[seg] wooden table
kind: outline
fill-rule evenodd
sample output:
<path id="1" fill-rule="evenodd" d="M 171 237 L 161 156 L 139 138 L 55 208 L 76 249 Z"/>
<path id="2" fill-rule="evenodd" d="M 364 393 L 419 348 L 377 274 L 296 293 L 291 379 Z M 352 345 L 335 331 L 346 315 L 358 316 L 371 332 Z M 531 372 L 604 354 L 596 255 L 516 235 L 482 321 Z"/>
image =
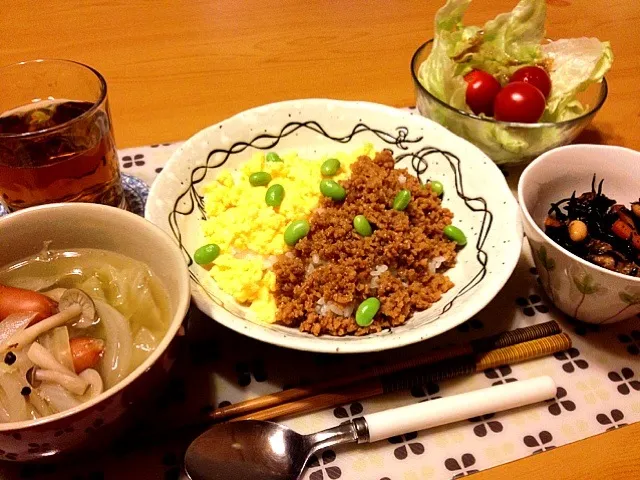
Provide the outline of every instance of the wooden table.
<path id="1" fill-rule="evenodd" d="M 368 100 L 401 107 L 414 104 L 414 97 L 408 63 L 417 46 L 432 36 L 432 20 L 440 1 L 412 0 L 385 1 L 381 0 L 277 0 L 267 1 L 177 0 L 166 4 L 149 0 L 108 1 L 94 0 L 59 0 L 46 4 L 23 0 L 12 0 L 0 13 L 0 65 L 42 57 L 64 57 L 90 64 L 103 73 L 107 80 L 119 147 L 183 140 L 202 128 L 249 107 L 285 99 L 315 97 Z M 584 139 L 640 149 L 640 129 L 636 125 L 640 118 L 640 36 L 636 27 L 640 21 L 640 3 L 636 0 L 549 0 L 547 32 L 551 38 L 594 36 L 611 41 L 615 57 L 614 67 L 608 76 L 610 91 L 608 100 Z M 569 479 L 636 478 L 640 467 L 640 423 L 477 474 L 478 479 L 542 478 Z M 516 0 L 476 0 L 468 15 L 468 23 L 479 23 L 512 7 Z M 625 461 L 622 465 L 616 452 L 625 449 Z"/>

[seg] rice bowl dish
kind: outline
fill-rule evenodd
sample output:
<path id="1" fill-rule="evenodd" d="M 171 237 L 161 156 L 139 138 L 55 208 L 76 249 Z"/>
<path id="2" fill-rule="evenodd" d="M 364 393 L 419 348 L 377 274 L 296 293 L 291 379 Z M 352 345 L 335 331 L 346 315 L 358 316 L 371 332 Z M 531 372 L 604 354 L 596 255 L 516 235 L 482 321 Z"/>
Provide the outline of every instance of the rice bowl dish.
<path id="1" fill-rule="evenodd" d="M 517 205 L 500 170 L 476 148 L 435 123 L 406 111 L 365 102 L 349 102 L 321 99 L 308 99 L 276 103 L 248 110 L 201 131 L 178 148 L 152 186 L 144 217 L 166 231 L 180 247 L 191 274 L 193 299 L 198 307 L 215 321 L 244 335 L 273 344 L 306 351 L 344 353 L 378 351 L 418 342 L 443 332 L 467 320 L 494 297 L 515 267 L 522 244 L 522 230 Z M 453 213 L 452 227 L 458 227 L 466 238 L 466 245 L 455 247 L 455 261 L 439 265 L 436 252 L 429 252 L 425 260 L 450 280 L 452 286 L 425 310 L 415 309 L 405 322 L 390 328 L 378 323 L 382 318 L 382 304 L 365 303 L 359 319 L 365 325 L 372 319 L 366 317 L 375 311 L 371 328 L 380 325 L 381 330 L 360 334 L 355 331 L 332 335 L 328 332 L 312 335 L 316 322 L 301 330 L 297 319 L 291 326 L 259 320 L 248 304 L 239 302 L 212 278 L 210 264 L 228 251 L 212 246 L 203 234 L 203 223 L 211 217 L 207 213 L 206 190 L 224 170 L 239 171 L 258 154 L 264 159 L 272 152 L 284 159 L 291 153 L 306 161 L 324 162 L 340 155 L 352 155 L 355 162 L 369 143 L 372 149 L 365 155 L 374 161 L 377 153 L 389 151 L 395 161 L 394 169 L 398 170 L 394 193 L 385 193 L 385 210 L 391 210 L 400 190 L 410 190 L 406 210 L 395 212 L 406 217 L 411 210 L 412 197 L 422 196 L 410 189 L 400 188 L 401 175 L 424 186 L 437 181 L 443 189 L 441 208 Z M 293 243 L 284 251 L 293 253 L 315 235 L 313 216 L 294 219 L 284 226 L 285 233 L 292 226 Z M 314 193 L 322 202 L 328 198 L 319 188 L 323 183 L 335 195 L 342 188 L 348 201 L 347 178 L 334 180 L 338 187 L 324 180 L 332 180 L 316 170 Z M 267 204 L 267 192 L 278 183 L 275 177 L 261 185 L 268 177 L 258 174 L 255 196 L 265 210 L 278 208 Z M 370 298 L 355 294 L 349 323 L 356 331 L 359 306 Z M 367 283 L 386 267 L 393 272 L 392 264 L 372 258 Z M 339 310 L 341 302 L 322 295 L 326 305 L 324 311 Z M 324 313 L 319 295 L 307 311 Z M 356 218 L 368 214 L 351 212 L 349 231 L 354 235 Z M 285 187 L 281 206 L 288 201 L 290 191 Z M 312 253 L 304 256 L 305 265 L 315 259 Z M 369 221 L 371 229 L 380 231 L 375 222 Z M 272 282 L 269 293 L 278 295 Z M 196 254 L 203 246 L 205 256 Z M 275 272 L 274 258 L 268 260 Z M 261 275 L 265 259 L 260 259 Z M 277 203 L 278 195 L 268 199 Z M 249 175 L 262 172 L 255 169 Z"/>
<path id="2" fill-rule="evenodd" d="M 462 231 L 451 225 L 453 214 L 441 206 L 442 184 L 437 182 L 422 184 L 405 169 L 395 169 L 395 161 L 390 151 L 375 152 L 369 143 L 351 154 L 330 152 L 312 160 L 301 159 L 295 154 L 261 153 L 235 171 L 223 170 L 204 190 L 204 202 L 207 218 L 202 223 L 202 233 L 208 243 L 193 254 L 196 261 L 204 266 L 221 289 L 249 308 L 259 321 L 274 322 L 316 335 L 365 335 L 401 325 L 417 310 L 426 310 L 454 285 L 443 272 L 455 265 L 456 247 L 465 245 L 466 239 L 454 240 L 449 230 Z M 297 238 L 287 239 L 288 231 L 297 228 L 305 230 Z M 276 187 L 280 188 L 278 202 L 271 201 L 270 192 Z M 208 248 L 217 252 L 207 258 L 203 250 Z M 257 172 L 264 177 L 264 181 L 256 181 Z"/>

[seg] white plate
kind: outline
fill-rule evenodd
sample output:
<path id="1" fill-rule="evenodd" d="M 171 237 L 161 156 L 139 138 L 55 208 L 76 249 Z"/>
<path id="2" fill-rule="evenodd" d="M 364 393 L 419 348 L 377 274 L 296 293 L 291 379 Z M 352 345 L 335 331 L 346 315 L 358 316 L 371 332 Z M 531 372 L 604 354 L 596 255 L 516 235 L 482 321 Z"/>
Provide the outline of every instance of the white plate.
<path id="1" fill-rule="evenodd" d="M 433 337 L 462 323 L 482 309 L 499 291 L 512 273 L 520 254 L 523 236 L 517 204 L 499 168 L 476 147 L 426 118 L 393 108 L 364 102 L 349 102 L 319 99 L 307 99 L 270 104 L 243 112 L 197 133 L 176 151 L 152 186 L 144 216 L 170 234 L 182 248 L 191 273 L 193 298 L 200 309 L 220 323 L 242 334 L 273 344 L 306 351 L 347 353 L 377 351 L 403 346 Z M 202 187 L 215 178 L 221 166 L 234 168 L 246 161 L 257 151 L 296 149 L 301 157 L 333 151 L 354 150 L 369 141 L 378 149 L 391 149 L 400 165 L 425 182 L 429 178 L 443 182 L 445 190 L 443 204 L 454 212 L 454 225 L 460 226 L 467 235 L 469 244 L 459 252 L 457 265 L 447 273 L 456 285 L 428 310 L 417 313 L 402 326 L 365 337 L 316 337 L 293 328 L 254 322 L 243 318 L 243 309 L 213 284 L 205 270 L 192 262 L 190 254 L 200 246 L 199 223 L 203 217 L 200 194 Z"/>

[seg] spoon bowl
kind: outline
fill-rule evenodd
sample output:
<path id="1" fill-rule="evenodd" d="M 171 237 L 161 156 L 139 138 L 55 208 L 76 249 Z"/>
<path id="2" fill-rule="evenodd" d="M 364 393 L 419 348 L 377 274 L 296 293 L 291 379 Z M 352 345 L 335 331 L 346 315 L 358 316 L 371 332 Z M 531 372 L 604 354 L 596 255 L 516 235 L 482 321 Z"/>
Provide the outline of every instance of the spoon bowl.
<path id="1" fill-rule="evenodd" d="M 243 480 L 253 478 L 259 478 L 267 480 L 295 480 L 311 453 L 304 436 L 284 426 L 270 422 L 250 420 L 239 422 L 231 422 L 215 426 L 197 438 L 189 447 L 185 456 L 185 467 L 191 480 Z M 198 472 L 208 472 L 204 477 Z"/>

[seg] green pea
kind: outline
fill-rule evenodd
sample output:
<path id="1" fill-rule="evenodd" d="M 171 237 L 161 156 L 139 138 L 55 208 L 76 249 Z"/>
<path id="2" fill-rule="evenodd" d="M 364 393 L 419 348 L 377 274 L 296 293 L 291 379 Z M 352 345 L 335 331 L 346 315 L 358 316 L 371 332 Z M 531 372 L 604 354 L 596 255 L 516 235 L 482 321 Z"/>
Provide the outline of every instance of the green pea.
<path id="1" fill-rule="evenodd" d="M 252 186 L 264 186 L 268 185 L 272 178 L 270 174 L 266 172 L 258 172 L 252 173 L 249 177 L 249 181 Z"/>
<path id="2" fill-rule="evenodd" d="M 438 181 L 430 181 L 430 187 L 433 192 L 436 193 L 437 196 L 441 196 L 443 194 L 444 188 L 442 183 Z"/>
<path id="3" fill-rule="evenodd" d="M 411 199 L 411 194 L 409 190 L 404 189 L 397 193 L 392 206 L 394 210 L 401 211 L 405 210 L 409 203 Z"/>
<path id="4" fill-rule="evenodd" d="M 304 220 L 296 220 L 290 223 L 286 229 L 284 233 L 284 239 L 286 244 L 290 246 L 294 246 L 297 242 L 308 234 L 310 229 L 310 225 L 308 221 L 303 219 Z"/>
<path id="5" fill-rule="evenodd" d="M 373 323 L 373 319 L 377 313 L 380 307 L 380 301 L 374 297 L 370 297 L 363 301 L 358 307 L 355 318 L 358 325 L 362 327 L 367 327 Z"/>
<path id="6" fill-rule="evenodd" d="M 335 176 L 338 171 L 340 167 L 340 161 L 335 158 L 330 158 L 323 162 L 321 166 L 321 172 L 323 176 Z"/>
<path id="7" fill-rule="evenodd" d="M 278 207 L 282 203 L 284 196 L 285 191 L 282 185 L 278 184 L 274 184 L 269 187 L 265 195 L 265 201 L 267 205 L 274 207 Z"/>
<path id="8" fill-rule="evenodd" d="M 345 199 L 346 196 L 346 192 L 344 188 L 336 182 L 332 180 L 325 179 L 320 182 L 320 190 L 323 195 L 337 201 L 341 201 Z"/>
<path id="9" fill-rule="evenodd" d="M 282 158 L 276 153 L 274 152 L 268 152 L 266 156 L 266 161 L 269 162 L 283 162 Z"/>
<path id="10" fill-rule="evenodd" d="M 208 244 L 197 249 L 194 253 L 193 257 L 195 262 L 200 265 L 206 265 L 211 263 L 219 256 L 220 252 L 220 247 L 216 244 Z"/>
<path id="11" fill-rule="evenodd" d="M 363 236 L 371 236 L 373 232 L 371 225 L 367 218 L 363 215 L 357 215 L 353 220 L 353 225 L 357 233 Z"/>
<path id="12" fill-rule="evenodd" d="M 449 226 L 444 227 L 443 232 L 446 237 L 455 242 L 460 246 L 466 245 L 467 239 L 464 233 L 459 228 L 452 225 L 447 225 Z"/>

